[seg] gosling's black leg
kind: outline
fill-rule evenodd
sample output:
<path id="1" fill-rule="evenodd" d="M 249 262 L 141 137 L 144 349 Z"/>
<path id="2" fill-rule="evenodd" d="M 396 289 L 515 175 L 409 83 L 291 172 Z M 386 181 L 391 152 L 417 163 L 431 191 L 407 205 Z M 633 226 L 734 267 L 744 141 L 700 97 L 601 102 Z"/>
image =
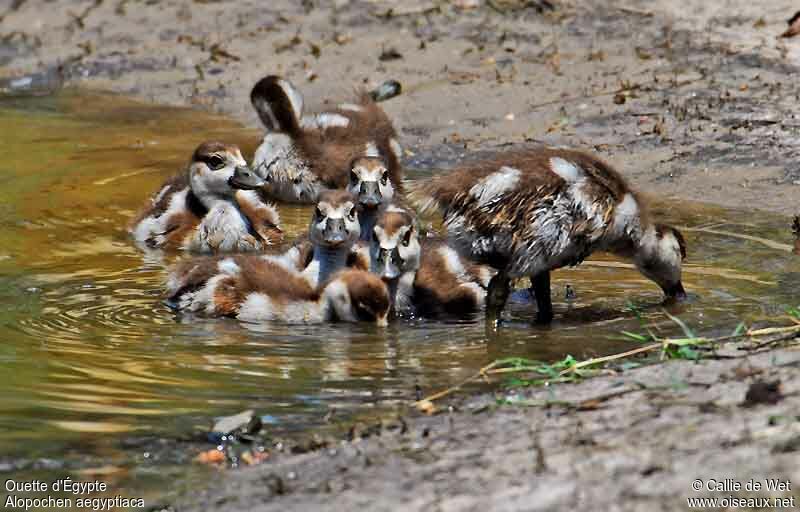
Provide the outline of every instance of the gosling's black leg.
<path id="1" fill-rule="evenodd" d="M 486 309 L 487 323 L 496 324 L 510 294 L 510 280 L 506 274 L 501 271 L 490 280 L 488 287 L 486 301 Z"/>
<path id="2" fill-rule="evenodd" d="M 544 271 L 534 276 L 531 280 L 538 308 L 536 322 L 540 324 L 546 324 L 551 322 L 553 318 L 550 283 L 550 275 L 549 271 Z"/>

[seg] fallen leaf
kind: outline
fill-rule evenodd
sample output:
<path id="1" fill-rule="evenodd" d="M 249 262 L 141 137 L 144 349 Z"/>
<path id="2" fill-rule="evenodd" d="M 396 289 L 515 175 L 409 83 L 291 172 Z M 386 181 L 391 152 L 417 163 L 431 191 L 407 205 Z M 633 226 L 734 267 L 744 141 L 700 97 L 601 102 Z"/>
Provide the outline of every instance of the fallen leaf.
<path id="1" fill-rule="evenodd" d="M 196 456 L 195 461 L 205 464 L 219 464 L 225 462 L 225 454 L 221 451 L 216 449 L 212 449 L 201 453 Z"/>
<path id="2" fill-rule="evenodd" d="M 429 400 L 422 400 L 416 403 L 417 409 L 422 413 L 430 415 L 436 412 L 437 409 L 434 403 Z"/>
<path id="3" fill-rule="evenodd" d="M 248 465 L 255 465 L 259 464 L 269 458 L 269 454 L 266 452 L 254 452 L 248 451 L 241 454 L 241 459 Z"/>

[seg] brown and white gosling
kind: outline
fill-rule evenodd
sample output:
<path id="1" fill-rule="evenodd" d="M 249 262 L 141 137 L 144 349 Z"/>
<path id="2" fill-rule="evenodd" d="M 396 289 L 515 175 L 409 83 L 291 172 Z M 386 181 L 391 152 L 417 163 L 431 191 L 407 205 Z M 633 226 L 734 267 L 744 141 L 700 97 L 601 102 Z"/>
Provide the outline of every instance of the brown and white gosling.
<path id="1" fill-rule="evenodd" d="M 358 213 L 361 230 L 361 240 L 368 241 L 371 237 L 377 218 L 382 212 L 395 199 L 395 189 L 389 171 L 381 157 L 359 157 L 351 164 L 350 179 L 347 188 L 358 200 Z"/>
<path id="2" fill-rule="evenodd" d="M 419 230 L 414 213 L 410 210 L 391 205 L 380 216 L 373 229 L 373 234 L 370 244 L 370 270 L 380 276 L 387 284 L 395 313 L 402 316 L 442 317 L 468 317 L 481 309 L 484 305 L 487 287 L 494 272 L 487 267 L 475 264 L 462 257 L 442 240 L 419 239 Z"/>
<path id="3" fill-rule="evenodd" d="M 254 155 L 253 170 L 267 182 L 262 189 L 270 197 L 287 202 L 314 203 L 322 190 L 344 188 L 348 185 L 352 161 L 360 157 L 377 157 L 384 161 L 395 190 L 402 190 L 401 149 L 391 122 L 384 111 L 375 102 L 369 94 L 361 93 L 353 103 L 342 104 L 332 111 L 306 116 L 303 112 L 303 96 L 289 81 L 277 76 L 267 76 L 259 81 L 251 91 L 251 102 L 268 132 Z"/>
<path id="4" fill-rule="evenodd" d="M 487 301 L 487 313 L 493 320 L 501 312 L 510 292 L 510 279 L 530 276 L 538 307 L 537 322 L 550 322 L 553 316 L 550 292 L 550 271 L 565 266 L 578 265 L 595 250 L 604 250 L 632 260 L 641 273 L 658 284 L 669 298 L 682 299 L 686 296 L 681 280 L 681 266 L 686 254 L 686 245 L 682 234 L 673 227 L 655 222 L 651 219 L 643 202 L 618 172 L 595 156 L 576 151 L 547 148 L 509 152 L 491 159 L 461 166 L 448 174 L 415 184 L 411 192 L 412 200 L 424 209 L 438 207 L 451 240 L 459 251 L 477 262 L 488 264 L 499 271 L 490 283 Z"/>
<path id="5" fill-rule="evenodd" d="M 167 181 L 137 216 L 131 225 L 130 231 L 135 240 L 149 248 L 178 249 L 204 253 L 260 251 L 283 240 L 278 212 L 272 204 L 264 203 L 257 192 L 243 189 L 260 185 L 261 181 L 249 171 L 238 147 L 217 142 L 205 142 L 196 149 L 187 170 Z M 250 184 L 237 182 L 234 174 L 250 180 Z"/>
<path id="6" fill-rule="evenodd" d="M 374 322 L 380 326 L 386 326 L 390 305 L 387 287 L 378 277 L 365 271 L 350 269 L 340 270 L 319 287 L 312 286 L 307 279 L 279 264 L 255 255 L 232 255 L 225 258 L 196 258 L 178 264 L 171 273 L 167 285 L 168 303 L 174 310 L 191 312 L 214 317 L 231 317 L 250 322 L 279 322 L 293 324 L 312 324 L 333 321 L 352 322 L 365 321 Z"/>
<path id="7" fill-rule="evenodd" d="M 310 221 L 307 238 L 302 238 L 288 251 L 278 258 L 284 264 L 288 263 L 298 269 L 311 285 L 315 286 L 327 280 L 333 273 L 350 266 L 355 266 L 367 270 L 367 263 L 358 264 L 354 262 L 357 257 L 354 247 L 361 234 L 358 217 L 356 197 L 344 190 L 328 190 L 321 192 Z M 275 260 L 271 255 L 264 258 Z"/>

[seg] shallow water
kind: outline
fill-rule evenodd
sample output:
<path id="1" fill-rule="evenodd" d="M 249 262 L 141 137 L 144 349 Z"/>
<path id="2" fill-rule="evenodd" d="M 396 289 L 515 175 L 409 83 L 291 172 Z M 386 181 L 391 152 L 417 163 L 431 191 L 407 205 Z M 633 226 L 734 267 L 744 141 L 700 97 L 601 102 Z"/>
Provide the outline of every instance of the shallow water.
<path id="1" fill-rule="evenodd" d="M 214 417 L 252 408 L 269 421 L 268 428 L 278 435 L 293 435 L 321 425 L 332 407 L 339 419 L 404 407 L 414 396 L 415 384 L 430 392 L 445 388 L 496 358 L 513 355 L 548 360 L 609 354 L 632 347 L 619 333 L 642 330 L 627 306 L 630 301 L 644 309 L 646 317 L 666 333 L 678 331 L 662 314 L 660 291 L 630 267 L 603 256 L 553 275 L 556 322 L 549 328 L 530 327 L 532 308 L 523 302 L 510 305 L 507 324 L 497 332 L 487 331 L 481 319 L 460 323 L 413 321 L 396 323 L 385 330 L 359 325 L 296 327 L 178 318 L 160 303 L 165 268 L 175 257 L 140 253 L 127 238 L 125 228 L 133 214 L 164 178 L 181 169 L 199 141 L 216 139 L 238 143 L 251 155 L 259 134 L 219 117 L 181 109 L 146 105 L 109 95 L 66 92 L 53 97 L 0 100 L 0 135 L 6 151 L 0 165 L 0 387 L 0 479 L 101 477 L 121 495 L 161 499 L 168 489 L 191 487 L 207 470 L 191 462 L 192 449 L 182 450 L 180 441 L 208 428 Z M 797 260 L 789 252 L 727 235 L 686 231 L 689 249 L 684 283 L 693 300 L 668 309 L 703 334 L 729 331 L 742 320 L 758 322 L 798 304 L 795 291 L 800 281 Z M 689 204 L 672 205 L 663 213 L 670 222 L 689 227 L 714 225 L 714 230 L 753 235 L 790 245 L 789 221 L 782 217 Z M 308 208 L 280 207 L 289 234 L 305 230 Z M 158 439 L 171 439 L 172 450 L 152 450 Z M 567 283 L 578 293 L 574 300 L 563 299 Z"/>

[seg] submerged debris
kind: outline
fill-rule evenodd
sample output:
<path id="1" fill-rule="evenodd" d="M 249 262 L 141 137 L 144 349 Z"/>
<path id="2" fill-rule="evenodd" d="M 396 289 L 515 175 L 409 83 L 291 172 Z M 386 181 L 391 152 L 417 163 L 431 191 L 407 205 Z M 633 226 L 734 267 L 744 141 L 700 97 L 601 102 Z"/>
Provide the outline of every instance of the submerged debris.
<path id="1" fill-rule="evenodd" d="M 784 397 L 781 391 L 779 380 L 770 382 L 759 380 L 751 384 L 746 393 L 744 401 L 742 404 L 743 407 L 751 407 L 762 404 L 767 404 L 772 405 L 781 401 Z"/>

